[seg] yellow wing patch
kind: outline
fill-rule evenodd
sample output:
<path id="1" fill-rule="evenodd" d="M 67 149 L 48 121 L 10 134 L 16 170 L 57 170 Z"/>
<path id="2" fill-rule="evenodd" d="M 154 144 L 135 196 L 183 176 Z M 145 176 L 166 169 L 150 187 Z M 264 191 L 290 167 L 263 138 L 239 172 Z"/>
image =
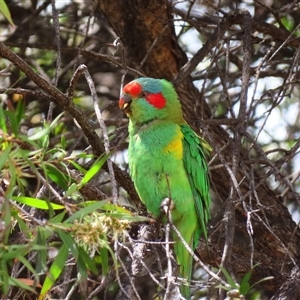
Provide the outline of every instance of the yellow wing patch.
<path id="1" fill-rule="evenodd" d="M 183 139 L 183 135 L 179 127 L 175 135 L 169 144 L 164 148 L 164 152 L 166 153 L 166 152 L 170 153 L 174 155 L 177 160 L 182 159 L 183 155 L 183 142 L 182 144 Z"/>

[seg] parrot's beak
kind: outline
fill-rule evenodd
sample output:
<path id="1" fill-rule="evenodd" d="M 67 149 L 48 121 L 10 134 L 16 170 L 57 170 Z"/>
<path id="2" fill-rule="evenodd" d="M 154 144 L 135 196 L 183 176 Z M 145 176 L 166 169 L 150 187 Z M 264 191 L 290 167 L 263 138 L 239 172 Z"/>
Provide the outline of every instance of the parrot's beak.
<path id="1" fill-rule="evenodd" d="M 119 101 L 119 105 L 120 109 L 124 111 L 126 113 L 128 112 L 130 105 L 132 101 L 131 97 L 129 95 L 125 94 L 123 94 L 120 99 Z"/>

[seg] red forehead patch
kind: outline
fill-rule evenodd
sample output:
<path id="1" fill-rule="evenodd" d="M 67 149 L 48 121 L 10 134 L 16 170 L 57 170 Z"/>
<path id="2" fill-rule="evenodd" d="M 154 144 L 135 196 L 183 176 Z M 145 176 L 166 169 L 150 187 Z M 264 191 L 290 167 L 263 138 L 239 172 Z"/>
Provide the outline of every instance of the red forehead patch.
<path id="1" fill-rule="evenodd" d="M 137 82 L 133 81 L 129 83 L 123 88 L 123 92 L 127 94 L 129 94 L 134 97 L 136 97 L 141 94 L 142 90 L 142 87 Z"/>
<path id="2" fill-rule="evenodd" d="M 155 94 L 151 94 L 147 95 L 146 99 L 150 104 L 159 109 L 160 109 L 164 108 L 166 104 L 166 100 L 162 93 L 157 93 Z"/>

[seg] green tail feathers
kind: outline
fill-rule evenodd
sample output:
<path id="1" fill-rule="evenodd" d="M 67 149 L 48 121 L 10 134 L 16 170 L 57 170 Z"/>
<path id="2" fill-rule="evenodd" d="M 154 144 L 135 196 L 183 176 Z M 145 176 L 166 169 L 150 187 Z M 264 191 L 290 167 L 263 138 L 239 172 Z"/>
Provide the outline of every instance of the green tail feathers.
<path id="1" fill-rule="evenodd" d="M 177 240 L 174 236 L 173 240 L 177 242 L 174 246 L 174 251 L 176 255 L 177 262 L 179 266 L 179 277 L 183 279 L 186 279 L 186 283 L 184 280 L 184 282 L 180 284 L 180 291 L 183 297 L 187 299 L 189 299 L 191 293 L 189 284 L 192 277 L 192 273 L 193 259 L 191 255 L 181 241 L 180 241 L 178 237 L 177 236 Z"/>
<path id="2" fill-rule="evenodd" d="M 179 269 L 178 277 L 184 279 L 183 283 L 180 286 L 180 291 L 183 297 L 189 299 L 191 293 L 190 290 L 190 281 L 192 277 L 193 263 L 193 258 L 192 256 L 176 232 L 172 231 L 172 236 L 175 243 L 174 246 L 174 250 Z M 175 208 L 172 212 L 173 221 L 174 225 L 180 233 L 181 236 L 193 252 L 198 243 L 201 234 L 201 230 L 198 224 L 198 219 L 197 215 L 196 210 L 191 211 L 189 214 L 183 215 L 178 212 Z"/>

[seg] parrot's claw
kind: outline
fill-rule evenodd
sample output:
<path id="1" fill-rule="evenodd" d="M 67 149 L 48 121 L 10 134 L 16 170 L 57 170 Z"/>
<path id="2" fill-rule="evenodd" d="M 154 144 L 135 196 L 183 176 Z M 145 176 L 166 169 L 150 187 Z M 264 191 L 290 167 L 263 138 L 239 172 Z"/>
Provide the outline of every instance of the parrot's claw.
<path id="1" fill-rule="evenodd" d="M 165 214 L 169 214 L 167 213 L 171 211 L 174 209 L 175 205 L 171 198 L 166 198 L 161 202 L 160 208 Z"/>

